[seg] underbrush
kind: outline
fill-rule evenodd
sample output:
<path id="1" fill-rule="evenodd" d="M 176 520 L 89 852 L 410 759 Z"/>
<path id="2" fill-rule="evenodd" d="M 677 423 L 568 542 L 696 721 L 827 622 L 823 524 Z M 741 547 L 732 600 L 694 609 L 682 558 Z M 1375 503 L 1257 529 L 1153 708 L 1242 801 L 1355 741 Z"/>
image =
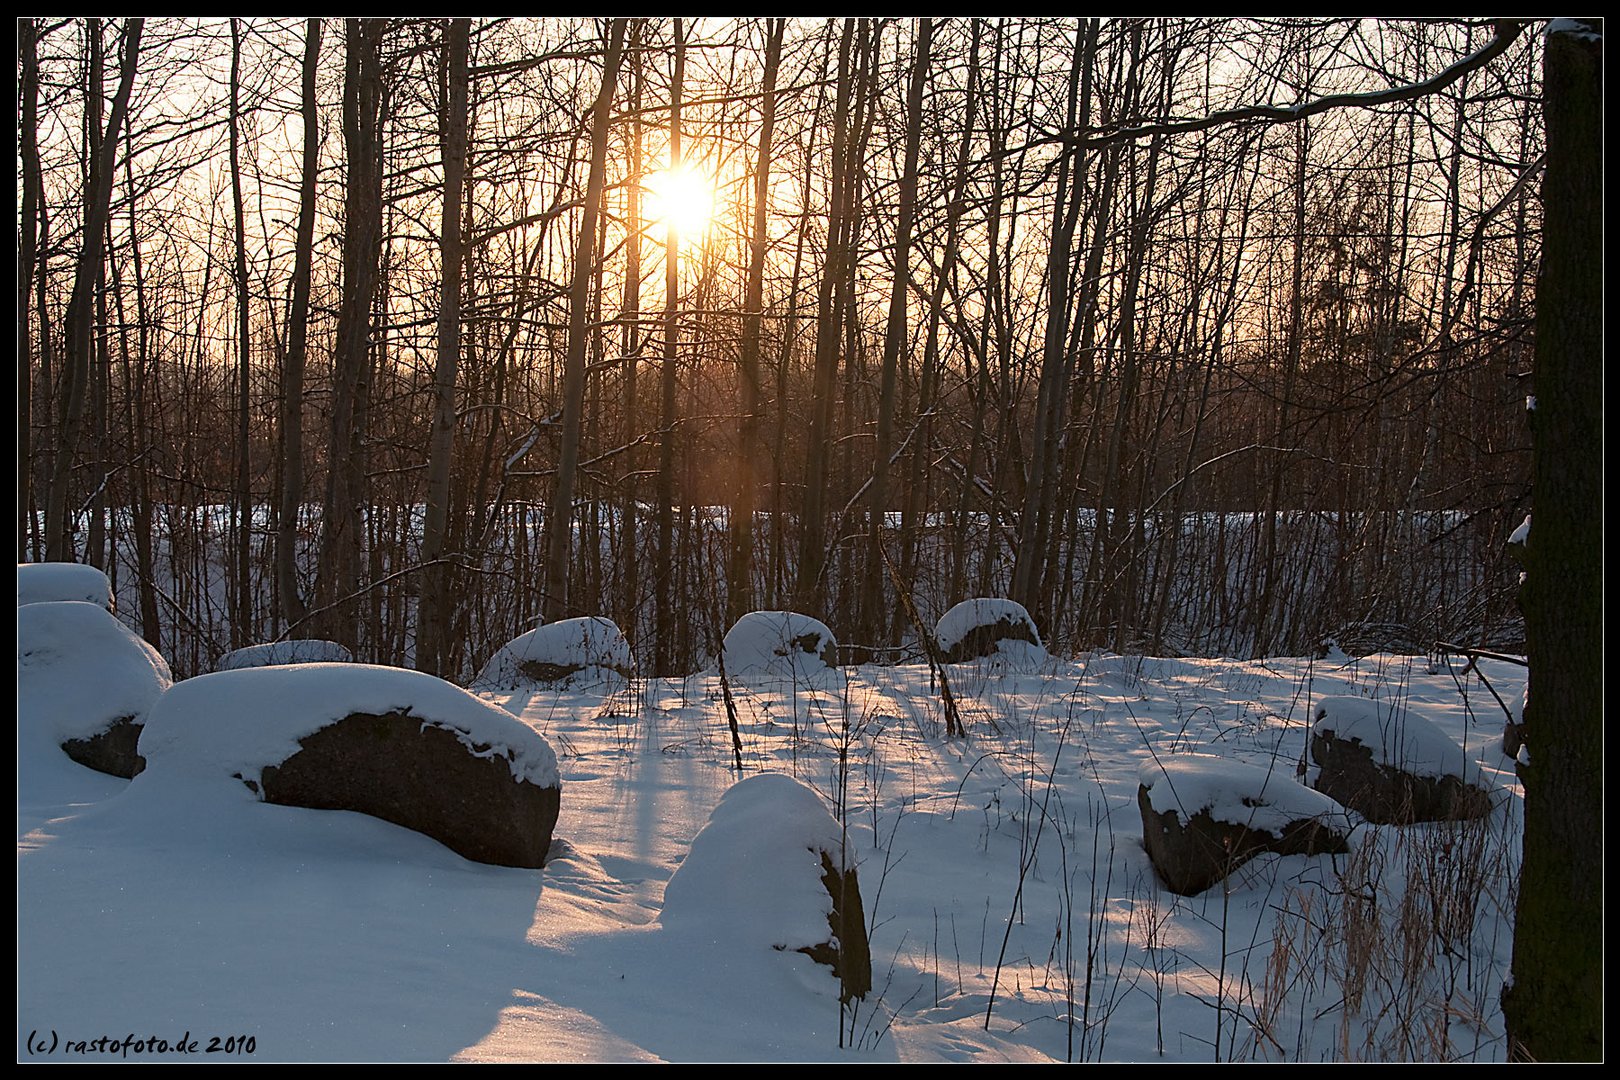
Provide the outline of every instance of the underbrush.
<path id="1" fill-rule="evenodd" d="M 1304 747 L 1312 700 L 1334 692 L 1413 702 L 1457 722 L 1471 751 L 1488 742 L 1457 683 L 1402 658 L 1375 658 L 1324 669 L 1307 661 L 1166 661 L 1098 655 L 1080 667 L 1055 662 L 1039 674 L 1012 675 L 973 668 L 951 672 L 967 737 L 948 740 L 925 671 L 869 668 L 806 714 L 821 717 L 816 745 L 794 740 L 793 768 L 821 762 L 833 804 L 869 848 L 857 858 L 882 899 L 872 913 L 873 956 L 888 958 L 850 1044 L 871 1047 L 886 1032 L 942 1023 L 1015 1040 L 1061 1060 L 1490 1061 L 1506 1057 L 1499 996 L 1510 962 L 1521 799 L 1507 780 L 1492 814 L 1474 821 L 1355 827 L 1347 856 L 1260 856 L 1202 895 L 1181 897 L 1163 888 L 1142 848 L 1135 765 L 1149 753 L 1209 753 L 1273 765 L 1290 784 Z M 947 858 L 965 860 L 957 874 L 920 864 Z"/>

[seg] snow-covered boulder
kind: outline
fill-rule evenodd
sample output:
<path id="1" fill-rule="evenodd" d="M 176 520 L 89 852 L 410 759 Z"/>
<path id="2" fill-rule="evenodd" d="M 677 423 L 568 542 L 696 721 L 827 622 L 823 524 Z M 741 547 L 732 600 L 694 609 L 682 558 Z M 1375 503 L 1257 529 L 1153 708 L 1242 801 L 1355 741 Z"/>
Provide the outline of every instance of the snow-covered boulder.
<path id="1" fill-rule="evenodd" d="M 1144 845 L 1159 876 L 1172 891 L 1192 896 L 1219 882 L 1244 863 L 1266 851 L 1286 855 L 1348 852 L 1349 817 L 1336 801 L 1296 782 L 1287 770 L 1263 768 L 1211 755 L 1183 754 L 1146 761 L 1139 770 L 1138 802 L 1142 820 Z"/>
<path id="2" fill-rule="evenodd" d="M 933 635 L 945 663 L 958 663 L 983 658 L 990 658 L 1011 669 L 1034 669 L 1045 663 L 1047 656 L 1033 619 L 1022 605 L 1010 600 L 997 598 L 976 598 L 963 601 L 950 608 L 938 621 Z"/>
<path id="3" fill-rule="evenodd" d="M 725 793 L 666 887 L 662 921 L 666 929 L 703 938 L 727 950 L 796 950 L 832 967 L 840 978 L 842 998 L 864 997 L 871 987 L 871 960 L 855 866 L 842 867 L 842 831 L 816 792 L 784 773 L 760 773 L 738 782 Z"/>
<path id="4" fill-rule="evenodd" d="M 605 617 L 585 617 L 548 623 L 517 637 L 498 650 L 471 684 L 472 690 L 491 692 L 536 687 L 568 689 L 605 685 L 621 686 L 634 676 L 635 661 L 627 639 L 616 624 Z"/>
<path id="5" fill-rule="evenodd" d="M 830 629 L 821 621 L 800 613 L 788 611 L 755 611 L 742 615 L 728 632 L 722 643 L 722 657 L 727 677 L 749 681 L 779 679 L 816 684 L 828 682 L 838 673 L 837 642 Z"/>
<path id="6" fill-rule="evenodd" d="M 317 639 L 292 639 L 282 641 L 253 645 L 223 654 L 216 668 L 217 672 L 256 667 L 312 663 L 353 663 L 353 655 L 347 648 L 335 642 Z"/>
<path id="7" fill-rule="evenodd" d="M 1483 776 L 1477 763 L 1469 760 L 1459 745 L 1429 720 L 1402 706 L 1355 697 L 1326 697 L 1317 702 L 1310 740 L 1311 757 L 1318 769 L 1313 786 L 1378 824 L 1402 824 L 1432 820 L 1461 820 L 1481 817 L 1490 811 L 1495 786 Z"/>
<path id="8" fill-rule="evenodd" d="M 109 611 L 116 610 L 109 580 L 101 570 L 85 564 L 53 562 L 47 563 L 17 564 L 18 605 L 62 601 L 79 601 L 97 605 Z"/>
<path id="9" fill-rule="evenodd" d="M 103 606 L 85 601 L 32 602 L 17 609 L 19 744 L 51 744 L 85 766 L 117 776 L 132 777 L 143 767 L 136 747 L 141 728 L 152 705 L 173 682 L 167 663 L 151 645 L 133 633 Z"/>
<path id="10" fill-rule="evenodd" d="M 239 783 L 271 804 L 363 812 L 429 835 L 470 860 L 509 866 L 541 867 L 559 811 L 560 781 L 554 752 L 543 737 L 499 708 L 451 684 L 417 671 L 353 664 L 301 664 L 218 672 L 177 683 L 151 710 L 139 745 L 148 765 L 140 784 Z"/>

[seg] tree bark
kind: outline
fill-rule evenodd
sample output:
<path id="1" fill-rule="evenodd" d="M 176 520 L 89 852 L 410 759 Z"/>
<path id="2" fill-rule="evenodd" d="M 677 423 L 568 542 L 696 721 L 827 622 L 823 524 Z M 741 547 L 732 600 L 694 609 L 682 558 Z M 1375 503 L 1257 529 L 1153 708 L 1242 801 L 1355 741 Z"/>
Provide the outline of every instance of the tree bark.
<path id="1" fill-rule="evenodd" d="M 1600 22 L 1560 21 L 1546 37 L 1544 72 L 1547 153 L 1542 195 L 1545 216 L 1541 268 L 1536 297 L 1535 407 L 1532 411 L 1535 515 L 1525 555 L 1526 578 L 1522 597 L 1531 685 L 1525 716 L 1531 758 L 1522 769 L 1525 816 L 1522 871 L 1516 911 L 1512 986 L 1502 999 L 1513 1057 L 1543 1061 L 1596 1061 L 1603 1057 L 1603 683 L 1603 187 L 1603 51 Z"/>

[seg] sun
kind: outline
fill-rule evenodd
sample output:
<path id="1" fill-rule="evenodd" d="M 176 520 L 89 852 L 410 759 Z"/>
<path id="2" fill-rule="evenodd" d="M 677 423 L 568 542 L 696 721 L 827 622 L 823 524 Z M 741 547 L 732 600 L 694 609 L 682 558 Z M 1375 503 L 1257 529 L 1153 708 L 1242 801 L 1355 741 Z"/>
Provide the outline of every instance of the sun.
<path id="1" fill-rule="evenodd" d="M 648 185 L 651 195 L 648 209 L 652 219 L 674 229 L 680 239 L 699 237 L 704 232 L 713 214 L 714 194 L 712 182 L 700 170 L 683 164 L 648 177 Z"/>

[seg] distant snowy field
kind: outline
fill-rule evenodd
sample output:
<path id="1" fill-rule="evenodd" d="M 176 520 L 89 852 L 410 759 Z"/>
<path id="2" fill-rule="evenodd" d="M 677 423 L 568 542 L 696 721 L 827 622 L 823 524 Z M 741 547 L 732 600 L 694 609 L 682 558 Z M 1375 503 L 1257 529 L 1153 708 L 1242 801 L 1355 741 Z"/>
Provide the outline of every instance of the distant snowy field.
<path id="1" fill-rule="evenodd" d="M 627 689 L 487 693 L 552 744 L 563 776 L 562 809 L 550 860 L 542 871 L 472 864 L 429 838 L 363 815 L 264 805 L 233 784 L 190 785 L 152 772 L 127 782 L 85 770 L 36 740 L 18 746 L 18 1060 L 147 1059 L 156 1040 L 196 1042 L 188 1058 L 255 1060 L 1155 1061 L 1395 1059 L 1497 1061 L 1506 1055 L 1498 998 L 1509 964 L 1522 797 L 1500 743 L 1504 715 L 1478 675 L 1404 656 L 1253 661 L 1136 658 L 1101 654 L 1015 673 L 989 662 L 947 668 L 968 738 L 946 740 L 942 701 L 925 666 L 847 668 L 838 684 L 752 681 L 732 685 L 746 772 L 782 771 L 810 786 L 845 829 L 869 921 L 875 990 L 852 1010 L 840 1010 L 836 978 L 801 954 L 757 945 L 779 907 L 785 920 L 800 902 L 773 860 L 749 872 L 750 917 L 693 904 L 665 925 L 664 889 L 737 774 L 718 676 L 632 681 Z M 1435 722 L 1502 795 L 1489 818 L 1468 825 L 1356 826 L 1349 856 L 1260 856 L 1220 886 L 1188 899 L 1163 888 L 1142 849 L 1137 776 L 1155 758 L 1201 753 L 1267 769 L 1292 784 L 1317 700 L 1330 695 L 1404 704 Z M 1482 661 L 1496 695 L 1516 705 L 1524 690 L 1524 669 Z M 722 858 L 697 864 L 691 895 L 731 895 Z"/>

